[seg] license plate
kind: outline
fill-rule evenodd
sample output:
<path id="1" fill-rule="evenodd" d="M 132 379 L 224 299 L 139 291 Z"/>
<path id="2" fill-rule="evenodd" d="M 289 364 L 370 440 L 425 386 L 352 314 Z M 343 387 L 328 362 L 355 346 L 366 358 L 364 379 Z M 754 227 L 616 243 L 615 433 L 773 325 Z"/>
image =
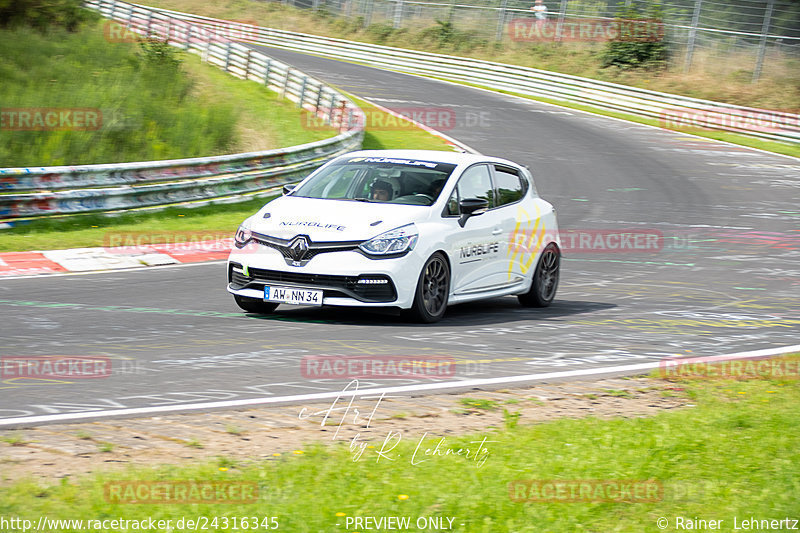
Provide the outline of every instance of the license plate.
<path id="1" fill-rule="evenodd" d="M 300 305 L 305 305 L 322 306 L 323 292 L 324 291 L 298 288 L 286 287 L 264 286 L 264 301 Z"/>

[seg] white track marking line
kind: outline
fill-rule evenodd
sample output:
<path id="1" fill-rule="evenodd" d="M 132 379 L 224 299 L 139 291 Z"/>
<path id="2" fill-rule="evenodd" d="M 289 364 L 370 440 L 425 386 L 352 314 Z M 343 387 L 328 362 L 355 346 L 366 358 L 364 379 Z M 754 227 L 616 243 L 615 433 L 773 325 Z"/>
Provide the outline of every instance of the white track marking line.
<path id="1" fill-rule="evenodd" d="M 378 388 L 353 391 L 341 391 L 241 400 L 233 400 L 180 405 L 122 409 L 34 416 L 0 419 L 0 427 L 15 426 L 27 426 L 33 424 L 104 418 L 117 416 L 148 415 L 159 413 L 177 412 L 221 408 L 234 408 L 291 402 L 311 401 L 394 393 L 431 391 L 452 388 L 467 388 L 479 386 L 508 384 L 536 380 L 547 380 L 591 376 L 615 373 L 636 373 L 653 370 L 662 366 L 662 360 L 638 364 L 521 375 L 496 378 L 474 379 L 462 381 Z M 766 357 L 800 351 L 800 344 L 782 347 L 758 350 L 717 356 L 713 356 L 715 362 Z"/>

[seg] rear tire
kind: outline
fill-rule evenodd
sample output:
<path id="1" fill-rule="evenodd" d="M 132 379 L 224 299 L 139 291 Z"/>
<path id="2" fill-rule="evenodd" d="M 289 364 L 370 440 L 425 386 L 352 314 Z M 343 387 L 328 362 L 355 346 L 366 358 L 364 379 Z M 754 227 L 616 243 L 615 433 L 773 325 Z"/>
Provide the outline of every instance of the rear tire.
<path id="1" fill-rule="evenodd" d="M 450 272 L 448 264 L 443 254 L 437 251 L 428 259 L 421 271 L 418 282 L 412 307 L 409 311 L 410 317 L 417 322 L 432 323 L 439 321 L 445 314 L 449 295 L 450 279 Z"/>
<path id="2" fill-rule="evenodd" d="M 260 299 L 235 295 L 234 296 L 236 303 L 242 310 L 253 313 L 264 314 L 269 314 L 275 311 L 279 304 L 270 302 L 266 302 Z"/>
<path id="3" fill-rule="evenodd" d="M 517 296 L 521 305 L 525 307 L 546 307 L 551 304 L 555 296 L 559 280 L 560 264 L 560 252 L 555 243 L 550 243 L 545 248 L 541 255 L 535 271 L 532 283 L 530 290 L 526 293 Z"/>

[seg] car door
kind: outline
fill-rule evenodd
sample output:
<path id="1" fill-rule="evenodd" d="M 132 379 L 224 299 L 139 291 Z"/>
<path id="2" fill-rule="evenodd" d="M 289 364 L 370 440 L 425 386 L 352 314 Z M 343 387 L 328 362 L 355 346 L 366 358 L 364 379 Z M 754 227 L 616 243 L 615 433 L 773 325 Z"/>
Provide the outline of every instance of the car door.
<path id="1" fill-rule="evenodd" d="M 495 196 L 490 166 L 486 164 L 477 164 L 466 169 L 460 178 L 449 200 L 446 215 L 450 220 L 451 230 L 447 239 L 448 251 L 452 264 L 452 292 L 457 295 L 476 293 L 488 290 L 503 282 L 504 274 L 505 243 L 506 239 L 503 234 L 502 218 L 495 208 Z M 484 213 L 469 217 L 462 228 L 459 223 L 460 214 L 458 206 L 460 201 L 467 198 L 486 199 L 489 203 L 489 209 Z"/>
<path id="2" fill-rule="evenodd" d="M 522 281 L 525 276 L 531 277 L 534 263 L 539 251 L 543 245 L 545 236 L 552 228 L 545 228 L 545 216 L 549 211 L 542 201 L 531 191 L 532 186 L 521 170 L 507 165 L 496 164 L 492 166 L 494 189 L 497 206 L 496 208 L 506 245 L 504 249 L 504 278 L 510 284 Z"/>

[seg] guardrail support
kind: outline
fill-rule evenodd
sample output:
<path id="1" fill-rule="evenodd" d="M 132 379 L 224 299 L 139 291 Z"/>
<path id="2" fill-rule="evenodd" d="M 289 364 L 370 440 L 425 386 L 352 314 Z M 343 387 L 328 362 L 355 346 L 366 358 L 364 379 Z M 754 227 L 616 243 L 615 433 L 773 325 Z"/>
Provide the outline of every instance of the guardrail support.
<path id="1" fill-rule="evenodd" d="M 318 115 L 321 103 L 322 96 L 322 92 L 323 88 L 321 83 L 319 83 L 316 88 L 316 100 L 314 106 L 314 110 L 315 116 Z"/>
<path id="2" fill-rule="evenodd" d="M 752 83 L 756 83 L 759 79 L 761 74 L 765 53 L 767 36 L 771 22 L 771 18 L 774 6 L 774 0 L 768 0 L 767 9 L 764 18 L 756 63 L 753 74 Z"/>
<path id="3" fill-rule="evenodd" d="M 285 98 L 288 87 L 290 80 L 290 76 L 292 69 L 291 67 L 288 67 L 286 73 L 286 74 L 282 88 L 281 93 L 281 98 L 283 99 Z"/>
<path id="4" fill-rule="evenodd" d="M 702 2 L 702 0 L 696 0 L 688 39 L 686 56 L 684 69 L 684 73 L 688 73 L 691 67 L 692 59 L 700 13 Z"/>
<path id="5" fill-rule="evenodd" d="M 308 77 L 304 76 L 302 80 L 302 82 L 299 95 L 298 103 L 298 107 L 302 108 L 305 96 L 306 89 L 308 81 Z"/>
<path id="6" fill-rule="evenodd" d="M 245 70 L 245 80 L 248 80 L 249 78 L 250 69 L 251 55 L 252 50 L 248 48 L 246 57 Z"/>
<path id="7" fill-rule="evenodd" d="M 404 0 L 396 0 L 393 22 L 393 28 L 398 29 L 402 26 L 403 15 L 404 5 Z"/>
<path id="8" fill-rule="evenodd" d="M 264 84 L 267 88 L 269 85 L 270 76 L 272 59 L 267 58 L 265 67 Z"/>
<path id="9" fill-rule="evenodd" d="M 506 11 L 508 0 L 502 0 L 499 13 L 498 14 L 498 19 L 495 36 L 495 41 L 498 42 L 502 41 L 505 24 L 506 15 Z"/>

